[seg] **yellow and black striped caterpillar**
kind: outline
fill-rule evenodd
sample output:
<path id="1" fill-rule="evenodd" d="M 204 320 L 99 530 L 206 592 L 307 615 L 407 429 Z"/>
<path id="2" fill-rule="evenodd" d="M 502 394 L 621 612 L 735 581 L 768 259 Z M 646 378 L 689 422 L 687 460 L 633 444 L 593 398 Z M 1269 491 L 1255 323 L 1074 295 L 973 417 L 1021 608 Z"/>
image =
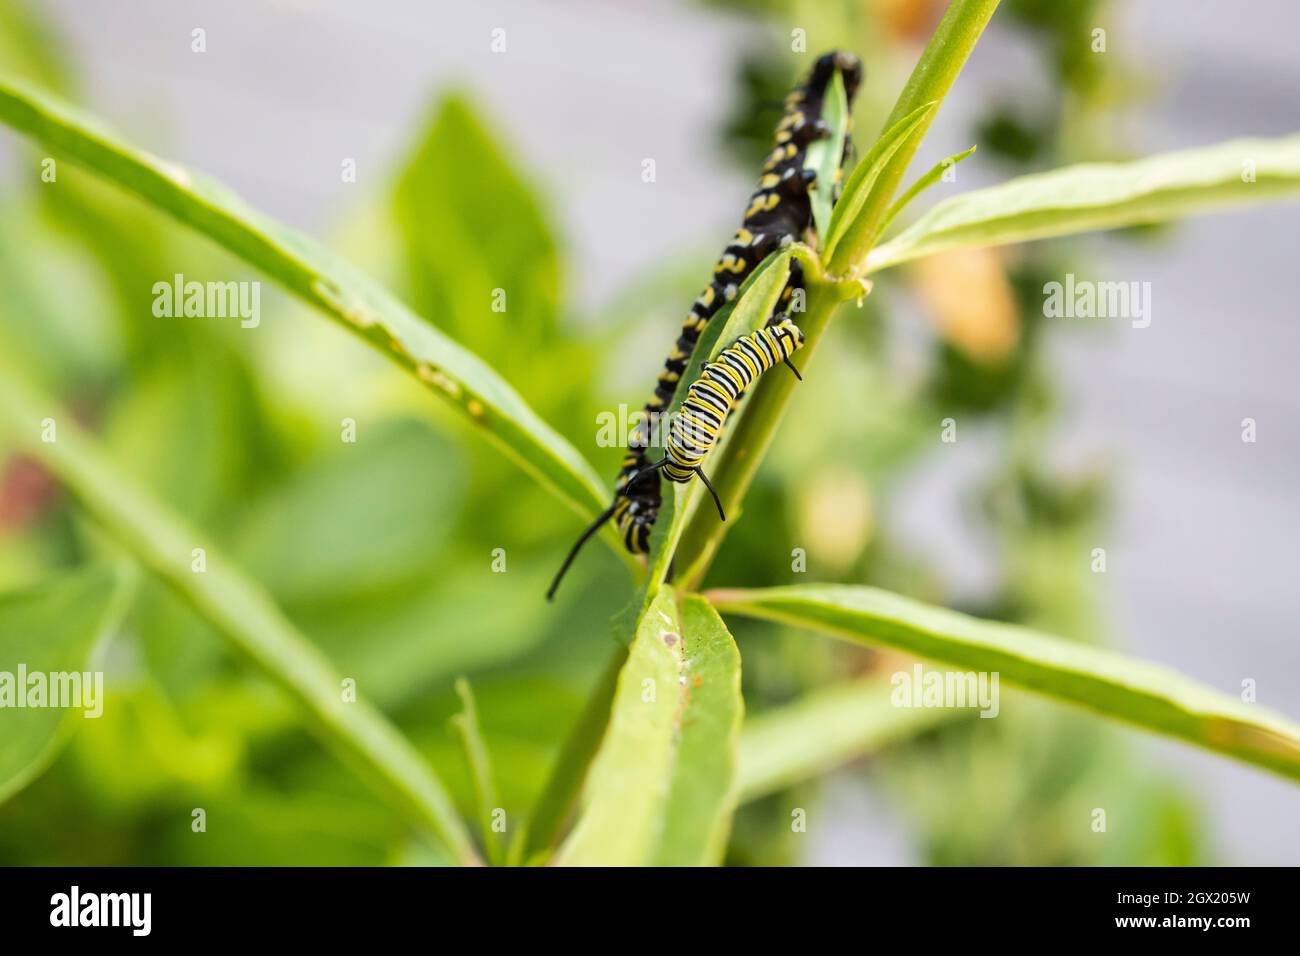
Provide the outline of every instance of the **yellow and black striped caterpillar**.
<path id="1" fill-rule="evenodd" d="M 786 315 L 778 315 L 772 324 L 741 338 L 704 366 L 700 377 L 691 384 L 671 426 L 664 459 L 650 468 L 663 468 L 665 478 L 683 484 L 698 474 L 713 495 L 721 519 L 726 520 L 721 503 L 701 468 L 702 460 L 716 444 L 721 430 L 732 409 L 755 379 L 779 362 L 787 364 L 798 378 L 798 374 L 789 358 L 805 343 L 803 333 Z"/>
<path id="2" fill-rule="evenodd" d="M 646 464 L 630 477 L 628 484 L 635 487 L 644 479 L 656 480 L 655 472 L 661 469 L 665 477 L 676 483 L 686 483 L 698 475 L 712 496 L 721 520 L 727 520 L 720 499 L 702 468 L 703 459 L 713 448 L 729 415 L 748 387 L 761 375 L 779 362 L 788 365 L 800 377 L 790 358 L 804 343 L 804 333 L 783 313 L 772 318 L 767 326 L 739 339 L 703 367 L 700 377 L 689 386 L 686 396 L 671 423 L 663 459 L 653 464 Z M 643 527 L 635 522 L 637 498 L 620 495 L 606 512 L 602 513 L 573 546 L 547 593 L 548 599 L 552 598 L 563 576 L 585 542 L 610 518 L 614 518 L 626 537 L 630 530 L 640 531 Z"/>

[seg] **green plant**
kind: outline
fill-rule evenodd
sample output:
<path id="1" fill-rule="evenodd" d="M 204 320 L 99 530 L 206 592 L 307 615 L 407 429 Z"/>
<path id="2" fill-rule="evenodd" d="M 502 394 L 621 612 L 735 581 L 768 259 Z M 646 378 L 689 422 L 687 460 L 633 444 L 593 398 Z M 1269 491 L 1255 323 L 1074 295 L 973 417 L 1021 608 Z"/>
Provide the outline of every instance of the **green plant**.
<path id="1" fill-rule="evenodd" d="M 892 739 L 933 726 L 943 712 L 885 709 L 880 681 L 853 681 L 742 724 L 741 657 L 718 612 L 764 616 L 978 670 L 1000 671 L 1009 683 L 1300 778 L 1300 728 L 1283 719 L 1144 664 L 1030 631 L 982 622 L 869 589 L 809 586 L 768 590 L 699 588 L 737 517 L 795 390 L 789 376 L 767 376 L 735 417 L 708 467 L 731 520 L 724 525 L 703 501 L 699 483 L 669 489 L 639 592 L 616 626 L 619 643 L 528 821 L 503 848 L 491 827 L 493 773 L 468 689 L 458 727 L 471 766 L 483 844 L 491 862 L 719 863 L 734 807 Z M 948 199 L 888 239 L 889 223 L 935 179 L 929 174 L 900 194 L 904 172 L 997 5 L 996 0 L 954 0 L 877 139 L 848 180 L 818 249 L 800 246 L 772 258 L 748 283 L 728 316 L 712 323 L 682 382 L 690 382 L 707 356 L 765 319 L 797 256 L 808 279 L 804 368 L 836 312 L 869 292 L 871 275 L 945 249 L 1002 244 L 1181 217 L 1223 206 L 1300 195 L 1300 137 L 1240 141 L 1123 164 L 1071 167 Z M 117 547 L 173 589 L 293 701 L 306 725 L 348 761 L 397 809 L 461 863 L 481 859 L 457 810 L 431 765 L 377 709 L 339 699 L 340 675 L 259 583 L 125 473 L 10 360 L 0 359 L 0 430 L 62 481 Z M 23 82 L 0 81 L 0 119 L 196 229 L 353 332 L 447 403 L 450 409 L 586 521 L 608 501 L 596 469 L 527 403 L 505 377 L 339 258 L 259 213 L 208 180 L 128 146 L 76 111 Z M 0 762 L 0 794 L 17 789 L 51 750 L 59 729 L 35 723 L 23 729 L 21 757 Z M 83 601 L 84 627 L 65 627 L 67 644 L 86 654 L 115 593 L 101 581 Z M 190 573 L 190 553 L 204 541 L 210 566 L 203 576 Z M 60 423 L 57 442 L 41 441 L 41 421 L 51 415 Z M 637 577 L 642 574 L 608 531 L 603 538 Z M 825 722 L 836 729 L 809 742 L 805 728 Z M 11 605 L 40 607 L 48 595 L 10 598 Z M 1251 182 L 1240 175 L 1245 160 L 1255 165 Z"/>

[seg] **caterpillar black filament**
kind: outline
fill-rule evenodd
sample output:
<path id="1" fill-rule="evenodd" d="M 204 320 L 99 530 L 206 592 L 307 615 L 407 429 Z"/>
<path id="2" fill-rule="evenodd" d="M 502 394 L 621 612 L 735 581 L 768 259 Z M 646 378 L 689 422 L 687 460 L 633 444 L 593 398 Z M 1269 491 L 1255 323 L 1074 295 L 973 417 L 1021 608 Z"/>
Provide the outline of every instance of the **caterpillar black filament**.
<path id="1" fill-rule="evenodd" d="M 671 425 L 663 459 L 656 463 L 645 465 L 629 479 L 628 486 L 637 486 L 645 479 L 654 480 L 656 471 L 661 470 L 671 482 L 686 483 L 698 475 L 712 496 L 721 520 L 725 521 L 725 513 L 719 497 L 702 469 L 703 459 L 716 445 L 727 418 L 748 387 L 763 373 L 778 363 L 785 363 L 799 376 L 790 358 L 804 343 L 804 333 L 784 314 L 769 319 L 769 325 L 741 338 L 704 366 L 699 378 L 692 383 Z M 637 498 L 617 495 L 613 505 L 588 528 L 570 551 L 547 593 L 548 599 L 552 598 L 563 576 L 585 542 L 611 517 L 616 520 L 626 540 L 631 533 L 648 535 L 650 527 L 637 523 Z"/>

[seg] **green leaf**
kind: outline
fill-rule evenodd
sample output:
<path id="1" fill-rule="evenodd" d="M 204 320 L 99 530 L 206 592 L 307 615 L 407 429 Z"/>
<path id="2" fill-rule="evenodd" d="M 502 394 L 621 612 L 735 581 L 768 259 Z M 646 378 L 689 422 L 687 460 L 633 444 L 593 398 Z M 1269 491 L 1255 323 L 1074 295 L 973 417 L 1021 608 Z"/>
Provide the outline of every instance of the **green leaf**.
<path id="1" fill-rule="evenodd" d="M 1265 708 L 1247 704 L 1189 679 L 1168 668 L 1016 626 L 981 620 L 873 588 L 845 585 L 806 585 L 766 589 L 714 591 L 709 595 L 718 610 L 819 629 L 855 643 L 888 645 L 932 660 L 973 670 L 999 673 L 1002 680 L 1121 721 L 1166 734 L 1300 780 L 1300 726 Z"/>
<path id="2" fill-rule="evenodd" d="M 609 495 L 589 463 L 527 405 L 514 389 L 480 358 L 450 339 L 403 305 L 387 291 L 307 237 L 259 213 L 219 183 L 127 145 L 89 117 L 20 80 L 0 79 L 0 120 L 78 162 L 188 224 L 276 280 L 375 347 L 449 403 L 520 466 L 582 516 L 591 517 L 603 509 Z M 602 537 L 622 555 L 624 551 L 611 530 Z"/>
<path id="3" fill-rule="evenodd" d="M 954 708 L 905 708 L 892 705 L 893 686 L 884 680 L 868 679 L 812 691 L 795 702 L 751 716 L 745 721 L 740 740 L 738 782 L 739 800 L 745 803 L 823 774 L 855 758 L 870 754 L 892 743 L 907 740 L 949 720 L 971 714 Z"/>
<path id="4" fill-rule="evenodd" d="M 118 311 L 114 306 L 112 287 L 103 274 L 79 249 L 77 240 L 53 228 L 40 217 L 37 204 L 17 202 L 11 194 L 0 206 L 0 304 L 9 333 L 6 343 L 22 366 L 32 369 L 32 375 L 62 390 L 82 388 L 110 377 L 125 352 Z M 84 315 L 80 303 L 95 303 L 93 315 Z M 59 182 L 66 185 L 66 174 Z"/>
<path id="5" fill-rule="evenodd" d="M 511 371 L 534 360 L 537 345 L 553 335 L 560 298 L 560 265 L 556 242 L 535 191 L 516 170 L 514 163 L 464 95 L 454 94 L 442 100 L 433 119 L 396 183 L 393 211 L 403 239 L 413 305 L 462 344 L 484 355 L 491 355 L 500 368 Z M 496 289 L 507 294 L 508 312 L 492 309 Z"/>
<path id="6" fill-rule="evenodd" d="M 681 629 L 671 587 L 663 586 L 640 618 L 626 664 L 620 672 L 610 718 L 603 742 L 592 765 L 582 797 L 582 811 L 573 831 L 557 852 L 553 862 L 568 865 L 641 865 L 654 850 L 666 795 L 664 784 L 673 770 L 673 740 L 680 658 Z"/>
<path id="7" fill-rule="evenodd" d="M 703 599 L 695 595 L 685 597 L 682 604 L 685 708 L 680 718 L 681 730 L 661 835 L 652 863 L 667 866 L 719 865 L 722 861 L 736 801 L 734 787 L 738 759 L 737 752 L 743 716 L 740 653 L 718 613 Z"/>
<path id="8" fill-rule="evenodd" d="M 922 105 L 897 122 L 886 131 L 850 175 L 832 215 L 828 239 L 821 260 L 826 263 L 855 261 L 854 251 L 864 244 L 868 245 L 878 230 L 876 220 L 882 213 L 882 204 L 877 186 L 880 175 L 891 159 L 913 136 L 918 135 L 927 119 L 938 106 L 937 101 Z M 842 244 L 850 252 L 837 258 L 834 254 Z"/>
<path id="9" fill-rule="evenodd" d="M 966 150 L 942 160 L 904 192 L 894 203 L 885 214 L 877 231 L 877 235 L 883 232 L 902 210 L 923 192 L 939 181 L 948 169 L 953 167 L 975 153 L 977 147 L 973 145 Z"/>
<path id="10" fill-rule="evenodd" d="M 28 590 L 0 594 L 0 741 L 0 804 L 29 783 L 48 766 L 78 721 L 100 717 L 104 703 L 102 673 L 96 687 L 92 658 L 99 643 L 116 629 L 128 605 L 132 590 L 125 575 L 100 566 L 64 574 Z M 48 688 L 50 674 L 66 675 L 77 682 L 82 707 L 54 707 L 47 691 L 44 707 L 17 707 L 20 698 L 26 702 L 28 686 L 19 682 L 20 666 L 28 679 L 37 674 Z"/>
<path id="11" fill-rule="evenodd" d="M 373 704 L 389 709 L 403 708 L 426 695 L 429 686 L 460 673 L 471 673 L 503 664 L 529 652 L 544 640 L 555 622 L 537 613 L 528 601 L 544 591 L 552 570 L 536 563 L 511 568 L 511 589 L 503 592 L 498 575 L 484 574 L 481 560 L 456 550 L 448 562 L 432 570 L 422 585 L 332 601 L 324 597 L 287 608 L 293 622 L 329 656 L 336 668 L 355 678 Z M 475 634 L 474 640 L 450 639 L 455 634 Z"/>
<path id="12" fill-rule="evenodd" d="M 47 22 L 49 18 L 37 5 L 23 2 L 2 2 L 0 6 L 0 68 L 34 79 L 47 86 L 61 90 L 71 85 L 74 77 L 64 39 Z"/>
<path id="13" fill-rule="evenodd" d="M 734 799 L 735 752 L 741 716 L 739 653 L 721 621 L 700 598 L 688 598 L 679 616 L 671 586 L 663 586 L 640 622 L 619 680 L 605 740 L 593 764 L 583 796 L 583 810 L 572 833 L 556 855 L 556 862 L 569 865 L 711 864 L 721 860 Z"/>
<path id="14" fill-rule="evenodd" d="M 130 389 L 118 389 L 106 411 L 103 427 L 103 444 L 134 481 L 195 522 L 219 519 L 231 500 L 247 496 L 273 468 L 275 445 L 268 433 L 267 417 L 258 400 L 257 385 L 244 360 L 228 344 L 208 329 L 187 330 L 188 345 L 132 365 Z"/>
<path id="15" fill-rule="evenodd" d="M 824 248 L 831 222 L 834 190 L 843 158 L 844 145 L 848 135 L 850 112 L 842 76 L 837 69 L 827 89 L 822 118 L 831 130 L 831 136 L 814 142 L 808 147 L 805 168 L 816 170 L 817 178 L 811 198 L 811 204 L 819 245 Z"/>
<path id="16" fill-rule="evenodd" d="M 455 682 L 455 689 L 461 700 L 462 710 L 451 718 L 451 726 L 459 741 L 472 779 L 482 837 L 490 864 L 500 865 L 504 856 L 504 847 L 499 833 L 493 827 L 493 819 L 498 803 L 490 756 L 483 738 L 474 697 L 468 681 L 462 677 Z"/>
<path id="17" fill-rule="evenodd" d="M 415 823 L 440 838 L 461 862 L 475 862 L 478 857 L 441 782 L 415 749 L 383 715 L 361 699 L 345 700 L 342 678 L 314 645 L 298 632 L 261 586 L 248 579 L 212 543 L 209 535 L 190 527 L 123 476 L 76 424 L 73 416 L 59 411 L 52 400 L 36 392 L 0 352 L 0 430 L 55 475 L 118 543 L 186 600 L 299 706 L 308 728 L 333 749 Z M 56 441 L 41 441 L 42 420 L 53 417 L 58 431 Z M 197 570 L 195 548 L 204 548 L 204 570 Z"/>
<path id="18" fill-rule="evenodd" d="M 998 245 L 1179 218 L 1232 206 L 1300 195 L 1300 133 L 1278 139 L 1238 139 L 1216 145 L 1162 154 L 1127 163 L 1088 163 L 1016 178 L 997 186 L 972 191 L 941 202 L 896 237 L 873 250 L 866 259 L 867 271 L 874 271 L 954 247 Z M 1254 181 L 1242 180 L 1253 169 Z"/>
<path id="19" fill-rule="evenodd" d="M 455 446 L 423 423 L 409 419 L 378 422 L 365 428 L 355 443 L 340 442 L 254 502 L 235 537 L 234 551 L 248 574 L 263 584 L 285 606 L 310 608 L 325 603 L 343 603 L 370 595 L 384 596 L 401 587 L 427 580 L 447 542 L 463 492 L 465 469 Z"/>

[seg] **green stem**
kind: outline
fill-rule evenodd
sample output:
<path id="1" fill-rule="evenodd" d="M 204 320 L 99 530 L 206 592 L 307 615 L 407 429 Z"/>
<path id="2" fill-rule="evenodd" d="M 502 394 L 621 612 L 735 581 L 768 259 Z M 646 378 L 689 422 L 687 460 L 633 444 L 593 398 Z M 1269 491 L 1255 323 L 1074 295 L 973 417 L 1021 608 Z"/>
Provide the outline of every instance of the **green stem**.
<path id="1" fill-rule="evenodd" d="M 524 854 L 525 860 L 553 848 L 562 836 L 564 826 L 576 805 L 581 786 L 605 732 L 620 672 L 628 657 L 628 647 L 618 643 L 593 689 L 583 710 L 565 742 L 528 822 L 527 841 Z"/>
<path id="2" fill-rule="evenodd" d="M 726 524 L 719 519 L 715 508 L 698 508 L 682 535 L 677 552 L 677 586 L 684 592 L 698 588 L 728 528 L 742 514 L 742 503 L 759 465 L 767 451 L 798 383 L 793 375 L 765 375 L 758 380 L 748 401 L 749 406 L 735 424 L 730 439 L 715 455 L 712 480 L 728 518 Z M 805 336 L 805 346 L 800 352 L 801 368 L 806 376 L 818 343 L 835 310 L 844 298 L 843 287 L 823 282 L 809 281 L 805 313 L 798 319 Z"/>
<path id="3" fill-rule="evenodd" d="M 944 100 L 1001 0 L 953 0 L 934 32 L 882 129 L 886 130 L 926 103 Z M 915 136 L 902 145 L 882 171 L 873 190 L 871 206 L 859 213 L 859 220 L 870 225 L 857 232 L 857 242 L 841 244 L 835 251 L 830 270 L 834 274 L 846 274 L 854 265 L 862 262 L 878 234 L 880 224 L 921 141 L 938 112 L 936 108 L 920 125 Z"/>
<path id="4" fill-rule="evenodd" d="M 883 129 L 888 129 L 929 102 L 942 103 L 1000 0 L 954 0 L 929 42 Z M 740 505 L 794 393 L 793 376 L 764 376 L 757 384 L 728 444 L 714 456 L 712 481 L 732 522 L 740 514 Z M 876 233 L 871 230 L 854 231 L 864 241 L 844 242 L 836 249 L 829 271 L 832 276 L 851 276 L 843 281 L 831 281 L 818 270 L 808 272 L 807 309 L 798 321 L 805 334 L 804 363 L 806 367 L 838 304 L 867 291 L 852 280 L 850 267 L 863 262 Z M 726 526 L 711 509 L 697 508 L 679 541 L 677 587 L 684 591 L 698 588 L 725 534 Z M 934 109 L 912 137 L 900 147 L 878 177 L 869 204 L 860 214 L 882 220 L 916 149 L 938 109 Z"/>
<path id="5" fill-rule="evenodd" d="M 505 853 L 504 843 L 493 825 L 498 802 L 491 761 L 483 736 L 473 692 L 466 677 L 459 677 L 455 683 L 455 689 L 462 702 L 462 711 L 451 718 L 451 727 L 459 741 L 473 784 L 483 845 L 487 853 L 489 863 L 496 866 L 503 865 Z"/>

